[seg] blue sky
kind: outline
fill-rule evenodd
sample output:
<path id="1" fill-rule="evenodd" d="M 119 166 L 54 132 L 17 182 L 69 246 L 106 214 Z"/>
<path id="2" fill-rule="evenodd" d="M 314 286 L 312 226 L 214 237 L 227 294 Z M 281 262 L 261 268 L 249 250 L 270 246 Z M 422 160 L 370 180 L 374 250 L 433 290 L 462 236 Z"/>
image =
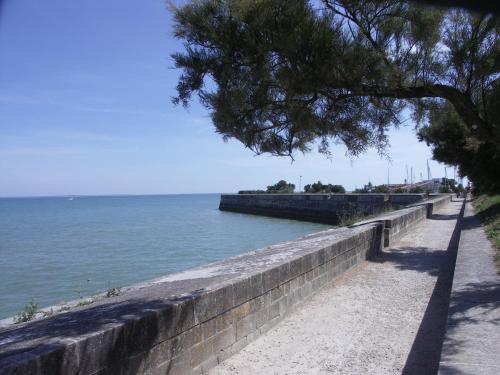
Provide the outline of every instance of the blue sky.
<path id="1" fill-rule="evenodd" d="M 349 189 L 362 186 L 369 180 L 376 184 L 386 183 L 389 169 L 391 183 L 401 181 L 406 173 L 406 165 L 413 166 L 416 176 L 426 175 L 426 160 L 431 158 L 430 149 L 416 140 L 411 122 L 405 127 L 391 132 L 389 152 L 392 162 L 382 158 L 373 150 L 353 160 L 346 157 L 343 146 L 334 147 L 331 161 L 316 152 L 298 156 L 293 164 L 290 159 L 265 156 L 255 156 L 236 141 L 225 143 L 214 131 L 207 113 L 196 101 L 188 110 L 170 103 L 180 71 L 174 69 L 170 54 L 183 48 L 172 36 L 172 20 L 163 0 L 85 0 L 79 1 L 57 0 L 4 0 L 0 22 L 0 196 L 66 195 L 77 194 L 128 194 L 230 192 L 242 189 L 262 188 L 283 178 L 298 185 L 300 175 L 303 184 L 319 180 L 343 185 Z M 430 160 L 432 177 L 444 176 L 444 166 Z"/>

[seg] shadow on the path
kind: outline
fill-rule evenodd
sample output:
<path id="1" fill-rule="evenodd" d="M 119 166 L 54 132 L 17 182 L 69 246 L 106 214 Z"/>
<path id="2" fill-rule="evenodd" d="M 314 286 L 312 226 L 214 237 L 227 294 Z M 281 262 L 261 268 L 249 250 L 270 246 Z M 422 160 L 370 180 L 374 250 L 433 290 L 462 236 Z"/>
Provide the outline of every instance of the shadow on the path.
<path id="1" fill-rule="evenodd" d="M 457 220 L 459 215 L 446 215 L 438 214 L 434 214 L 429 218 L 432 220 Z"/>
<path id="2" fill-rule="evenodd" d="M 441 352 L 446 326 L 450 296 L 457 252 L 460 237 L 461 227 L 464 224 L 462 220 L 465 205 L 463 204 L 459 214 L 433 214 L 428 220 L 457 220 L 456 224 L 448 245 L 446 249 L 438 249 L 421 246 L 406 246 L 398 247 L 391 251 L 386 251 L 371 261 L 378 262 L 392 262 L 397 269 L 421 272 L 437 277 L 436 283 L 417 333 L 404 367 L 401 373 L 406 375 L 415 374 L 436 374 L 438 370 Z"/>
<path id="3" fill-rule="evenodd" d="M 456 365 L 445 360 L 460 353 L 466 353 L 470 348 L 470 341 L 471 337 L 462 338 L 463 327 L 477 325 L 474 329 L 474 334 L 480 336 L 488 336 L 495 332 L 499 332 L 500 326 L 500 315 L 498 312 L 500 309 L 500 283 L 496 277 L 487 281 L 477 282 L 470 282 L 466 284 L 457 286 L 449 303 L 448 326 L 449 334 L 447 335 L 446 344 L 442 347 L 441 359 L 445 361 L 441 366 L 441 372 L 448 374 L 464 374 L 463 369 Z M 481 226 L 477 216 L 469 216 L 463 219 L 461 227 L 463 232 Z"/>
<path id="4" fill-rule="evenodd" d="M 448 327 L 449 331 L 446 342 L 442 349 L 441 357 L 445 359 L 467 351 L 467 342 L 470 348 L 470 337 L 462 339 L 460 335 L 454 334 L 455 329 L 459 328 L 463 325 L 474 325 L 479 324 L 483 326 L 476 330 L 476 334 L 483 335 L 489 335 L 493 332 L 498 332 L 500 325 L 500 319 L 495 311 L 500 309 L 500 282 L 487 282 L 485 283 L 468 283 L 464 289 L 454 293 L 454 295 L 450 302 Z M 446 361 L 441 366 L 441 371 L 445 374 L 465 374 L 461 369 L 452 363 Z"/>
<path id="5" fill-rule="evenodd" d="M 448 261 L 447 253 L 443 250 L 432 249 L 425 247 L 409 247 L 398 247 L 397 251 L 385 252 L 370 261 L 382 263 L 387 262 L 393 263 L 397 269 L 415 271 L 428 273 L 429 275 L 438 276 L 440 271 L 441 265 Z"/>
<path id="6" fill-rule="evenodd" d="M 437 274 L 437 281 L 422 320 L 404 367 L 402 373 L 406 375 L 413 374 L 436 374 L 438 370 L 442 346 L 445 332 L 448 310 L 450 296 L 457 252 L 460 236 L 461 226 L 465 205 L 463 204 L 449 243 L 445 252 L 432 252 L 420 257 L 422 271 Z M 410 258 L 410 262 L 399 262 L 399 267 L 413 269 L 417 268 L 415 264 L 418 260 Z M 429 219 L 434 220 L 435 215 Z"/>

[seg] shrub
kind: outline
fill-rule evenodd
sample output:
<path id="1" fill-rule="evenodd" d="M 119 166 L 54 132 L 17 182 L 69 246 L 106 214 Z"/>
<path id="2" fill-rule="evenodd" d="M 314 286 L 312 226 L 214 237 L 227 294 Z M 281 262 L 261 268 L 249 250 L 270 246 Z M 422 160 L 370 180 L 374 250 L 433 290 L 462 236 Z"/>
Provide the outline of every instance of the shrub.
<path id="1" fill-rule="evenodd" d="M 31 321 L 35 316 L 38 311 L 38 304 L 32 299 L 16 317 L 15 319 L 15 323 L 21 323 Z"/>

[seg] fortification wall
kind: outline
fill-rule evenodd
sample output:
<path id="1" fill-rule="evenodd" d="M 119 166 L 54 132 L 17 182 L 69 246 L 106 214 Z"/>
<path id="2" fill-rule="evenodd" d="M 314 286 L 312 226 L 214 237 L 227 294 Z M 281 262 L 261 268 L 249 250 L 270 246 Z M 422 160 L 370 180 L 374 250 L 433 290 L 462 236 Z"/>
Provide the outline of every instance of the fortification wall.
<path id="1" fill-rule="evenodd" d="M 336 225 L 344 218 L 359 217 L 378 214 L 390 209 L 396 209 L 423 200 L 424 194 L 302 194 L 223 194 L 221 198 L 219 209 L 221 210 L 270 216 L 318 222 Z"/>
<path id="2" fill-rule="evenodd" d="M 0 374 L 198 374 L 214 366 L 242 348 L 279 322 L 297 306 L 323 287 L 334 282 L 339 275 L 379 252 L 387 234 L 392 241 L 404 230 L 408 231 L 424 218 L 421 213 L 432 211 L 428 206 L 449 201 L 449 196 L 438 198 L 432 202 L 402 210 L 385 217 L 351 227 L 335 228 L 245 254 L 131 287 L 123 295 L 98 301 L 93 304 L 37 321 L 0 328 Z"/>

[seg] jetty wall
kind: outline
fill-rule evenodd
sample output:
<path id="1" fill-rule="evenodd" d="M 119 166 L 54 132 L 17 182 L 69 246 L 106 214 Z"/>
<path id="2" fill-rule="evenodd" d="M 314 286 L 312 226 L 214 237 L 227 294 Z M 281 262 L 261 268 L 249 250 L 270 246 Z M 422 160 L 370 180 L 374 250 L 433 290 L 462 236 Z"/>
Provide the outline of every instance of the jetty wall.
<path id="1" fill-rule="evenodd" d="M 367 222 L 348 227 L 334 228 L 207 265 L 189 270 L 128 288 L 122 295 L 98 301 L 90 305 L 31 322 L 0 328 L 0 375 L 31 374 L 200 374 L 224 360 L 266 332 L 294 310 L 296 306 L 311 297 L 320 289 L 335 282 L 338 276 L 380 252 L 384 243 L 389 243 L 419 223 L 438 205 L 446 204 L 451 196 L 442 196 L 422 204 L 413 206 Z"/>
<path id="2" fill-rule="evenodd" d="M 397 209 L 424 200 L 424 194 L 222 194 L 219 207 L 220 210 L 269 216 L 317 222 L 336 225 L 344 219 L 355 217 L 360 217 L 378 214 L 388 210 Z"/>

